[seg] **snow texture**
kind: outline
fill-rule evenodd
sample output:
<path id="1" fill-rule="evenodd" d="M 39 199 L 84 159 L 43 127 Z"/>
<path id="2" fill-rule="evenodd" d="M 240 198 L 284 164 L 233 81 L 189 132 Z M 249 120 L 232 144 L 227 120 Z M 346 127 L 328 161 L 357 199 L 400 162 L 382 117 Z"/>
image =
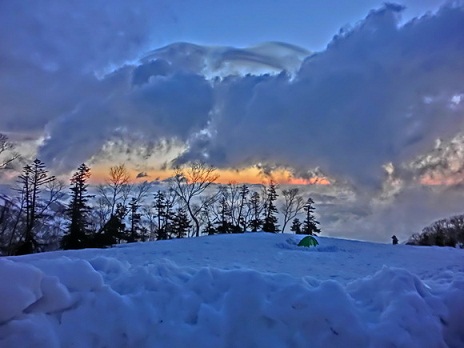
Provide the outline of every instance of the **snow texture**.
<path id="1" fill-rule="evenodd" d="M 335 347 L 464 347 L 464 251 L 450 248 L 395 246 L 318 237 L 319 247 L 305 248 L 295 246 L 301 237 L 260 233 L 249 233 L 241 235 L 226 235 L 138 244 L 129 244 L 105 250 L 100 249 L 49 253 L 0 259 L 0 347 Z"/>

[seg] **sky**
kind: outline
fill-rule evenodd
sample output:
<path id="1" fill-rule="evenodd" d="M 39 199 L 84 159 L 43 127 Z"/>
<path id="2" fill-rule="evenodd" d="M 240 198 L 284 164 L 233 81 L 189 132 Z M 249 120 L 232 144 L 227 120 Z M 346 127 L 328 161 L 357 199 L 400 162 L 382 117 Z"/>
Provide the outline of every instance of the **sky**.
<path id="1" fill-rule="evenodd" d="M 26 2 L 7 0 L 0 2 L 0 131 L 17 143 L 17 149 L 27 156 L 40 158 L 54 173 L 67 175 L 83 162 L 90 164 L 96 178 L 102 178 L 110 164 L 125 162 L 133 173 L 145 173 L 152 179 L 169 175 L 169 167 L 193 160 L 205 161 L 219 168 L 227 178 L 249 181 L 264 180 L 278 174 L 282 182 L 307 183 L 316 175 L 331 183 L 331 192 L 323 194 L 334 232 L 353 218 L 358 231 L 394 221 L 405 235 L 434 218 L 461 211 L 459 204 L 462 183 L 464 100 L 464 3 L 460 1 L 405 1 L 385 4 L 380 1 L 211 1 L 114 1 L 48 1 Z M 408 215 L 398 223 L 397 206 Z M 338 198 L 349 190 L 349 204 Z"/>

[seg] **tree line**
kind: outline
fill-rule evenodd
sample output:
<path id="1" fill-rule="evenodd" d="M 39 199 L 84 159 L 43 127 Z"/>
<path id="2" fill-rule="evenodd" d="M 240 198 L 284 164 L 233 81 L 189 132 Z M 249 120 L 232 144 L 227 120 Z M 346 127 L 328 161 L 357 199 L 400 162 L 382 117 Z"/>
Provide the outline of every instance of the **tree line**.
<path id="1" fill-rule="evenodd" d="M 441 219 L 432 223 L 431 225 L 424 228 L 421 233 L 414 233 L 409 239 L 406 244 L 410 245 L 429 246 L 444 246 L 464 248 L 464 215 L 458 215 L 447 218 Z"/>
<path id="2" fill-rule="evenodd" d="M 102 248 L 121 243 L 140 242 L 226 233 L 242 233 L 246 231 L 284 232 L 288 225 L 292 231 L 299 234 L 312 234 L 320 232 L 319 224 L 314 215 L 314 201 L 310 198 L 304 199 L 297 188 L 279 190 L 276 184 L 272 182 L 254 191 L 246 184 L 213 185 L 218 178 L 215 168 L 198 161 L 176 169 L 173 177 L 167 180 L 165 187 L 153 193 L 153 185 L 148 182 L 131 184 L 128 171 L 123 164 L 111 167 L 104 183 L 97 186 L 93 193 L 89 193 L 90 168 L 85 164 L 80 165 L 71 178 L 68 188 L 47 170 L 43 162 L 38 159 L 24 166 L 17 180 L 12 196 L 0 196 L 0 254 L 5 255 L 18 255 L 60 249 Z M 305 218 L 300 222 L 299 215 Z"/>

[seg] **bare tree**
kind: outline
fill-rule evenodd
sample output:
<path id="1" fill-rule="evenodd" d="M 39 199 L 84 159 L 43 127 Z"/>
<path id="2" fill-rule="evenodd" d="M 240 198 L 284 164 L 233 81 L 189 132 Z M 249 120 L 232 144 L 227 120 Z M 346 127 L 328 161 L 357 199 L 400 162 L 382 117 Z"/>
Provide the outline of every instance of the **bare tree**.
<path id="1" fill-rule="evenodd" d="M 139 204 L 147 197 L 152 187 L 152 183 L 145 181 L 141 182 L 143 183 L 134 184 L 131 189 L 132 195 L 131 199 L 133 199 Z"/>
<path id="2" fill-rule="evenodd" d="M 214 215 L 214 203 L 215 199 L 214 199 L 210 196 L 203 196 L 199 198 L 202 202 L 202 209 L 200 213 L 200 224 L 204 226 L 202 233 L 210 235 L 217 233 L 213 223 Z"/>
<path id="3" fill-rule="evenodd" d="M 101 200 L 100 205 L 106 206 L 108 209 L 108 215 L 113 216 L 116 209 L 117 203 L 121 203 L 125 206 L 127 202 L 131 190 L 131 186 L 129 182 L 130 177 L 126 168 L 124 164 L 119 164 L 121 165 L 114 166 L 110 168 L 109 176 L 106 180 L 105 184 L 99 185 L 97 189 Z"/>
<path id="4" fill-rule="evenodd" d="M 15 152 L 14 149 L 14 144 L 11 143 L 6 135 L 0 133 L 0 169 L 4 169 L 8 167 L 15 159 L 19 158 L 19 153 Z"/>
<path id="5" fill-rule="evenodd" d="M 299 188 L 292 188 L 287 190 L 282 190 L 282 196 L 284 199 L 279 208 L 279 212 L 283 215 L 283 222 L 282 233 L 284 233 L 286 226 L 288 222 L 296 217 L 299 212 L 303 210 L 305 203 L 302 196 L 299 195 Z"/>
<path id="6" fill-rule="evenodd" d="M 194 223 L 194 229 L 195 236 L 199 236 L 200 232 L 200 224 L 199 215 L 205 202 L 197 199 L 198 202 L 194 202 L 198 196 L 202 194 L 207 188 L 217 180 L 219 176 L 214 167 L 209 166 L 202 162 L 194 162 L 183 168 L 179 167 L 175 168 L 175 175 L 171 182 L 171 187 L 185 207 Z"/>
<path id="7" fill-rule="evenodd" d="M 34 229 L 37 223 L 45 218 L 51 205 L 57 201 L 62 196 L 61 192 L 63 188 L 63 184 L 56 180 L 56 176 L 50 176 L 45 168 L 44 163 L 37 159 L 32 164 L 24 166 L 22 174 L 18 177 L 21 188 L 17 190 L 23 195 L 21 200 L 24 204 L 25 222 L 25 227 L 23 236 L 24 240 L 18 248 L 17 253 L 21 254 L 30 253 L 37 251 L 39 246 Z M 49 196 L 44 198 L 45 193 Z"/>

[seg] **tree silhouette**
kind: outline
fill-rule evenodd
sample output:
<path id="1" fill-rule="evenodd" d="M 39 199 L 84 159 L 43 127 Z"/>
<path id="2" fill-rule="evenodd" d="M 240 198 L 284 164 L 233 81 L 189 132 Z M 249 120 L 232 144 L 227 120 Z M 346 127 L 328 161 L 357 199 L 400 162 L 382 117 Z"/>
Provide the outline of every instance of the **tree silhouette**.
<path id="1" fill-rule="evenodd" d="M 200 225 L 199 214 L 201 211 L 204 204 L 208 204 L 210 202 L 194 202 L 195 198 L 200 195 L 211 185 L 216 181 L 219 176 L 215 173 L 216 169 L 201 162 L 194 162 L 183 168 L 176 168 L 175 175 L 171 182 L 172 186 L 171 187 L 185 207 L 194 223 L 195 231 L 195 236 L 199 237 L 200 231 Z"/>
<path id="2" fill-rule="evenodd" d="M 67 207 L 66 213 L 70 221 L 67 233 L 62 240 L 62 249 L 77 249 L 84 248 L 89 246 L 89 214 L 91 210 L 90 206 L 88 205 L 89 200 L 92 196 L 87 194 L 87 190 L 88 186 L 87 181 L 90 176 L 90 168 L 83 164 L 81 164 L 78 169 L 73 175 L 70 181 L 71 185 L 72 198 Z"/>
<path id="3" fill-rule="evenodd" d="M 321 230 L 316 226 L 320 224 L 319 223 L 315 218 L 314 213 L 315 208 L 313 207 L 314 201 L 310 198 L 309 197 L 304 207 L 304 209 L 306 213 L 306 217 L 303 223 L 302 234 L 306 234 L 313 235 L 313 234 L 321 232 Z"/>
<path id="4" fill-rule="evenodd" d="M 60 194 L 62 187 L 61 185 L 54 185 L 56 182 L 56 176 L 50 176 L 45 168 L 45 164 L 36 158 L 31 165 L 24 166 L 22 173 L 19 177 L 19 183 L 22 187 L 17 191 L 20 191 L 23 197 L 25 218 L 24 240 L 19 245 L 16 252 L 18 254 L 27 254 L 35 252 L 39 250 L 39 244 L 35 235 L 34 228 L 38 220 L 42 219 L 46 210 L 51 204 L 57 200 Z M 50 197 L 46 202 L 40 201 L 42 189 L 47 186 Z"/>
<path id="5" fill-rule="evenodd" d="M 287 225 L 290 220 L 296 217 L 299 212 L 304 208 L 304 201 L 302 197 L 298 194 L 299 192 L 298 188 L 293 188 L 286 190 L 282 190 L 282 195 L 284 200 L 280 207 L 279 211 L 283 216 L 283 222 L 282 233 L 284 232 Z"/>
<path id="6" fill-rule="evenodd" d="M 278 232 L 279 230 L 278 221 L 276 215 L 278 211 L 275 204 L 278 195 L 276 191 L 275 183 L 271 182 L 267 190 L 267 194 L 264 209 L 263 231 L 268 232 Z"/>

